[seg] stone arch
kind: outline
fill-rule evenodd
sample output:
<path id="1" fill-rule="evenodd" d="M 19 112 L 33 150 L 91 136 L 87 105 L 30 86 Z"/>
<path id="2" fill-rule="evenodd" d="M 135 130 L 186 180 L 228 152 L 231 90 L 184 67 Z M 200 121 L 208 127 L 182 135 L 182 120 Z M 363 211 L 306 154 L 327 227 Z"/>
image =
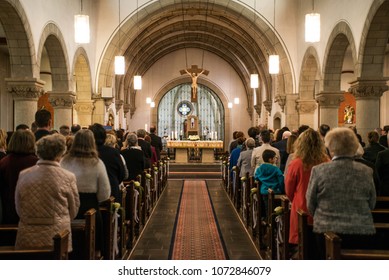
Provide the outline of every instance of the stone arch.
<path id="1" fill-rule="evenodd" d="M 29 22 L 24 10 L 19 0 L 8 0 L 6 1 L 0 1 L 0 21 L 1 21 L 6 35 L 9 53 L 10 55 L 11 77 L 12 78 L 24 77 L 22 78 L 30 77 L 39 78 L 39 69 L 37 63 L 35 49 Z M 19 32 L 15 32 L 16 29 Z"/>
<path id="2" fill-rule="evenodd" d="M 268 21 L 258 14 L 255 23 L 253 22 L 254 12 L 250 7 L 237 2 L 233 5 L 229 5 L 229 2 L 218 0 L 210 5 L 204 2 L 193 7 L 193 3 L 160 1 L 150 1 L 138 10 L 133 12 L 114 33 L 107 44 L 98 63 L 98 77 L 96 81 L 96 90 L 100 91 L 101 87 L 112 87 L 113 82 L 118 82 L 118 78 L 113 75 L 114 56 L 119 52 L 126 57 L 126 74 L 120 79 L 123 83 L 123 91 L 133 96 L 124 98 L 126 100 L 135 100 L 135 91 L 131 90 L 134 73 L 143 75 L 157 60 L 170 53 L 183 48 L 193 48 L 202 49 L 213 53 L 228 62 L 240 77 L 245 88 L 247 103 L 251 108 L 252 91 L 249 87 L 251 73 L 258 73 L 266 89 L 267 99 L 272 100 L 271 94 L 275 86 L 272 78 L 268 73 L 268 55 L 276 51 L 280 56 L 280 73 L 277 78 L 280 95 L 284 96 L 294 92 L 295 81 L 293 75 L 290 56 L 281 37 L 275 34 Z M 184 22 L 182 12 L 184 8 L 186 16 Z"/>
<path id="3" fill-rule="evenodd" d="M 325 92 L 339 92 L 341 88 L 341 79 L 342 69 L 345 53 L 348 47 L 350 46 L 352 58 L 355 66 L 357 62 L 357 55 L 354 37 L 353 38 L 352 32 L 349 26 L 345 21 L 340 21 L 334 28 L 328 40 L 328 44 L 325 52 L 323 61 L 322 78 L 321 84 L 320 88 Z"/>
<path id="4" fill-rule="evenodd" d="M 37 62 L 40 66 L 42 56 L 43 48 L 46 48 L 49 58 L 50 62 L 53 91 L 60 92 L 68 92 L 70 89 L 69 60 L 67 56 L 66 45 L 62 34 L 59 28 L 53 23 L 49 22 L 45 27 L 42 32 L 38 48 Z"/>
<path id="5" fill-rule="evenodd" d="M 198 84 L 202 84 L 212 90 L 218 97 L 221 101 L 224 108 L 225 124 L 225 128 L 224 135 L 232 135 L 231 126 L 231 114 L 229 109 L 228 111 L 228 100 L 226 96 L 222 90 L 210 81 L 206 79 L 199 77 Z M 157 123 L 157 116 L 158 108 L 159 104 L 165 93 L 177 86 L 181 84 L 190 82 L 190 80 L 186 77 L 181 76 L 172 80 L 160 88 L 154 97 L 154 101 L 156 106 L 151 111 L 151 116 L 150 123 Z M 226 141 L 228 137 L 225 137 L 225 141 L 224 145 L 226 148 Z"/>
<path id="6" fill-rule="evenodd" d="M 373 77 L 374 79 L 383 78 L 383 68 L 386 48 L 387 46 L 389 34 L 389 22 L 388 18 L 389 8 L 389 1 L 383 0 L 374 0 L 368 13 L 363 30 L 360 44 L 358 61 L 356 65 L 356 76 L 364 78 L 367 77 Z"/>

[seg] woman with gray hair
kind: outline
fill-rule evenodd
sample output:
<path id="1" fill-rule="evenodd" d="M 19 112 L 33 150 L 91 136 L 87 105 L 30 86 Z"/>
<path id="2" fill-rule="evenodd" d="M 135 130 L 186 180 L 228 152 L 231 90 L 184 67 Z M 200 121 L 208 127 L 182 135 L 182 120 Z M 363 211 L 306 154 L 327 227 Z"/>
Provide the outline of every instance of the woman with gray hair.
<path id="1" fill-rule="evenodd" d="M 142 173 L 145 168 L 145 157 L 143 152 L 140 146 L 138 146 L 138 139 L 137 135 L 133 133 L 129 133 L 127 136 L 126 141 L 126 148 L 121 151 L 121 153 L 125 160 L 127 168 L 129 173 L 128 180 L 135 180 L 138 175 Z"/>
<path id="2" fill-rule="evenodd" d="M 36 144 L 36 153 L 39 159 L 36 165 L 25 170 L 20 173 L 16 188 L 15 197 L 16 210 L 20 218 L 15 247 L 18 249 L 35 249 L 46 247 L 53 247 L 53 243 L 52 239 L 54 235 L 61 232 L 66 229 L 71 233 L 71 220 L 75 218 L 79 207 L 79 196 L 77 190 L 75 175 L 61 168 L 59 162 L 64 153 L 66 148 L 64 136 L 57 134 L 47 136 L 40 139 Z M 71 235 L 70 237 L 68 248 L 72 250 Z"/>
<path id="3" fill-rule="evenodd" d="M 250 177 L 251 176 L 252 176 L 254 172 L 254 167 L 251 166 L 251 159 L 253 150 L 255 146 L 255 140 L 251 137 L 246 139 L 245 144 L 247 149 L 241 152 L 238 159 L 237 166 L 239 167 L 240 171 L 240 177 L 246 176 L 247 171 L 248 172 Z"/>
<path id="4" fill-rule="evenodd" d="M 375 207 L 376 195 L 372 169 L 361 163 L 354 160 L 354 156 L 359 146 L 359 142 L 354 132 L 348 128 L 335 128 L 325 136 L 325 143 L 332 157 L 332 161 L 313 167 L 306 195 L 307 207 L 313 218 L 313 230 L 316 234 L 316 238 L 318 242 L 318 247 L 322 250 L 320 258 L 324 258 L 324 240 L 323 233 L 330 231 L 334 232 L 340 235 L 342 239 L 342 247 L 346 248 L 358 244 L 362 246 L 369 244 L 369 236 L 373 235 L 375 232 L 371 210 Z"/>

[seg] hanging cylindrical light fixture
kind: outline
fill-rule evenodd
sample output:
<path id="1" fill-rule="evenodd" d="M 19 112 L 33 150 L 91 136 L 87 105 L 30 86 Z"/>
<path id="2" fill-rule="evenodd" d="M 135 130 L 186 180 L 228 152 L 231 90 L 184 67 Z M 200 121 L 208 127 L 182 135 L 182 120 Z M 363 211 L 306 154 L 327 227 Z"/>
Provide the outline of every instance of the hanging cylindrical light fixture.
<path id="1" fill-rule="evenodd" d="M 228 108 L 231 108 L 229 109 L 233 108 L 233 103 L 232 102 L 228 102 Z"/>
<path id="2" fill-rule="evenodd" d="M 153 108 L 155 107 L 155 102 L 150 102 L 150 107 Z"/>
<path id="3" fill-rule="evenodd" d="M 235 98 L 234 99 L 234 104 L 239 104 L 240 103 L 240 99 L 237 97 Z"/>
<path id="4" fill-rule="evenodd" d="M 150 97 L 147 97 L 146 100 L 146 104 L 150 104 L 152 101 Z"/>
<path id="5" fill-rule="evenodd" d="M 124 56 L 115 56 L 115 74 L 118 75 L 124 75 L 125 71 L 125 60 Z"/>
<path id="6" fill-rule="evenodd" d="M 279 56 L 277 55 L 270 55 L 269 58 L 269 74 L 278 74 L 279 72 Z"/>
<path id="7" fill-rule="evenodd" d="M 134 89 L 137 90 L 141 90 L 142 88 L 142 79 L 140 75 L 135 75 L 134 78 Z"/>
<path id="8" fill-rule="evenodd" d="M 320 14 L 316 13 L 309 13 L 311 14 L 306 14 L 305 19 L 305 41 L 308 42 L 319 42 L 320 40 Z"/>
<path id="9" fill-rule="evenodd" d="M 258 74 L 251 74 L 250 77 L 250 85 L 252 89 L 255 89 L 259 87 L 259 81 Z"/>
<path id="10" fill-rule="evenodd" d="M 80 2 L 80 14 L 74 16 L 74 20 L 75 38 L 75 42 L 80 44 L 89 43 L 90 41 L 90 33 L 89 20 L 89 16 L 87 15 L 82 14 L 83 7 L 82 2 L 82 0 Z"/>
<path id="11" fill-rule="evenodd" d="M 115 74 L 118 75 L 124 75 L 125 71 L 125 57 L 120 55 L 116 56 L 115 57 L 114 65 L 115 67 Z M 118 37 L 119 37 L 118 41 L 119 51 L 120 53 L 120 34 L 121 28 L 120 30 L 121 25 L 120 16 L 120 0 L 119 0 L 118 4 L 119 10 L 119 15 L 118 13 L 119 21 L 119 28 L 118 33 L 119 31 Z"/>
<path id="12" fill-rule="evenodd" d="M 141 90 L 142 88 L 142 77 L 138 74 L 134 76 L 134 90 Z M 137 38 L 139 35 L 139 22 L 138 18 L 139 10 L 138 12 L 139 7 L 138 4 L 138 0 L 137 1 L 137 23 L 138 31 Z M 137 58 L 137 65 L 139 62 L 138 57 L 138 53 L 136 54 Z M 138 43 L 137 51 L 139 52 L 139 45 Z M 138 38 L 137 39 L 138 41 Z"/>
<path id="13" fill-rule="evenodd" d="M 269 74 L 278 74 L 279 72 L 279 55 L 273 54 L 271 55 L 269 55 Z M 274 35 L 273 48 L 274 46 L 275 39 L 276 35 L 275 20 L 276 0 L 274 0 L 274 13 L 273 17 L 274 21 L 273 25 L 274 31 Z"/>
<path id="14" fill-rule="evenodd" d="M 305 41 L 308 42 L 319 42 L 320 40 L 320 14 L 314 12 L 314 0 L 312 0 L 312 13 L 306 14 L 305 19 Z"/>

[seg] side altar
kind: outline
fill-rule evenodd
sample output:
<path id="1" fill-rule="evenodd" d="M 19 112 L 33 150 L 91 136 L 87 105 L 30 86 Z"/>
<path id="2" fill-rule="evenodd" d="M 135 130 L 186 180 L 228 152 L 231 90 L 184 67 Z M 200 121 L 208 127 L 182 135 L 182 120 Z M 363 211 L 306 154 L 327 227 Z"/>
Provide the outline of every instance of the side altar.
<path id="1" fill-rule="evenodd" d="M 181 141 L 167 140 L 167 148 L 175 149 L 175 161 L 181 163 L 185 163 L 189 162 L 189 160 L 193 155 L 199 160 L 204 163 L 214 162 L 214 149 L 223 149 L 223 141 L 189 141 L 183 140 L 185 141 Z"/>

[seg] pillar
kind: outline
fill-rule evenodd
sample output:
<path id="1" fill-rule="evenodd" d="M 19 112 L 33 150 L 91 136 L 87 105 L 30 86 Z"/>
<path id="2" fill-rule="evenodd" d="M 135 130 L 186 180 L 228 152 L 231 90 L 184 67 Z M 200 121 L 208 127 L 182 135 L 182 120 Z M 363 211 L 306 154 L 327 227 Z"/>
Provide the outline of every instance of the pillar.
<path id="1" fill-rule="evenodd" d="M 54 110 L 54 118 L 52 128 L 58 130 L 61 125 L 66 125 L 71 126 L 73 123 L 73 105 L 75 101 L 75 94 L 72 92 L 60 92 L 50 91 L 49 94 L 49 101 L 52 106 Z"/>
<path id="2" fill-rule="evenodd" d="M 77 123 L 82 127 L 87 127 L 92 124 L 92 115 L 95 108 L 94 104 L 94 100 L 77 100 L 75 105 L 74 106 L 74 110 L 76 111 L 77 115 Z"/>
<path id="3" fill-rule="evenodd" d="M 37 110 L 37 102 L 39 98 L 44 92 L 43 85 L 44 87 L 45 82 L 34 78 L 26 79 L 20 78 L 22 79 L 5 79 L 6 83 L 8 92 L 12 95 L 14 102 L 14 128 L 20 124 L 25 124 L 29 126 L 34 122 L 35 118 L 35 114 Z"/>
<path id="4" fill-rule="evenodd" d="M 313 128 L 315 127 L 314 118 L 314 114 L 317 107 L 317 103 L 316 100 L 305 100 L 299 99 L 297 100 L 296 101 L 296 108 L 299 114 L 299 124 L 302 125 L 307 125 Z"/>
<path id="5" fill-rule="evenodd" d="M 299 118 L 298 113 L 296 109 L 296 101 L 299 95 L 295 94 L 286 94 L 285 105 L 285 126 L 287 126 L 290 130 L 297 129 L 299 126 Z"/>
<path id="6" fill-rule="evenodd" d="M 328 91 L 322 91 L 316 96 L 316 100 L 319 104 L 320 108 L 319 115 L 319 125 L 326 124 L 330 126 L 330 128 L 334 128 L 338 127 L 338 112 L 340 103 L 344 100 L 344 91 L 338 91 L 334 92 Z"/>
<path id="7" fill-rule="evenodd" d="M 388 78 L 374 79 L 365 79 L 365 80 L 358 78 L 357 81 L 352 82 L 349 91 L 355 96 L 356 100 L 356 125 L 358 133 L 360 134 L 365 142 L 367 142 L 367 133 L 371 131 L 380 126 L 380 98 L 384 92 L 388 90 L 387 82 Z"/>

